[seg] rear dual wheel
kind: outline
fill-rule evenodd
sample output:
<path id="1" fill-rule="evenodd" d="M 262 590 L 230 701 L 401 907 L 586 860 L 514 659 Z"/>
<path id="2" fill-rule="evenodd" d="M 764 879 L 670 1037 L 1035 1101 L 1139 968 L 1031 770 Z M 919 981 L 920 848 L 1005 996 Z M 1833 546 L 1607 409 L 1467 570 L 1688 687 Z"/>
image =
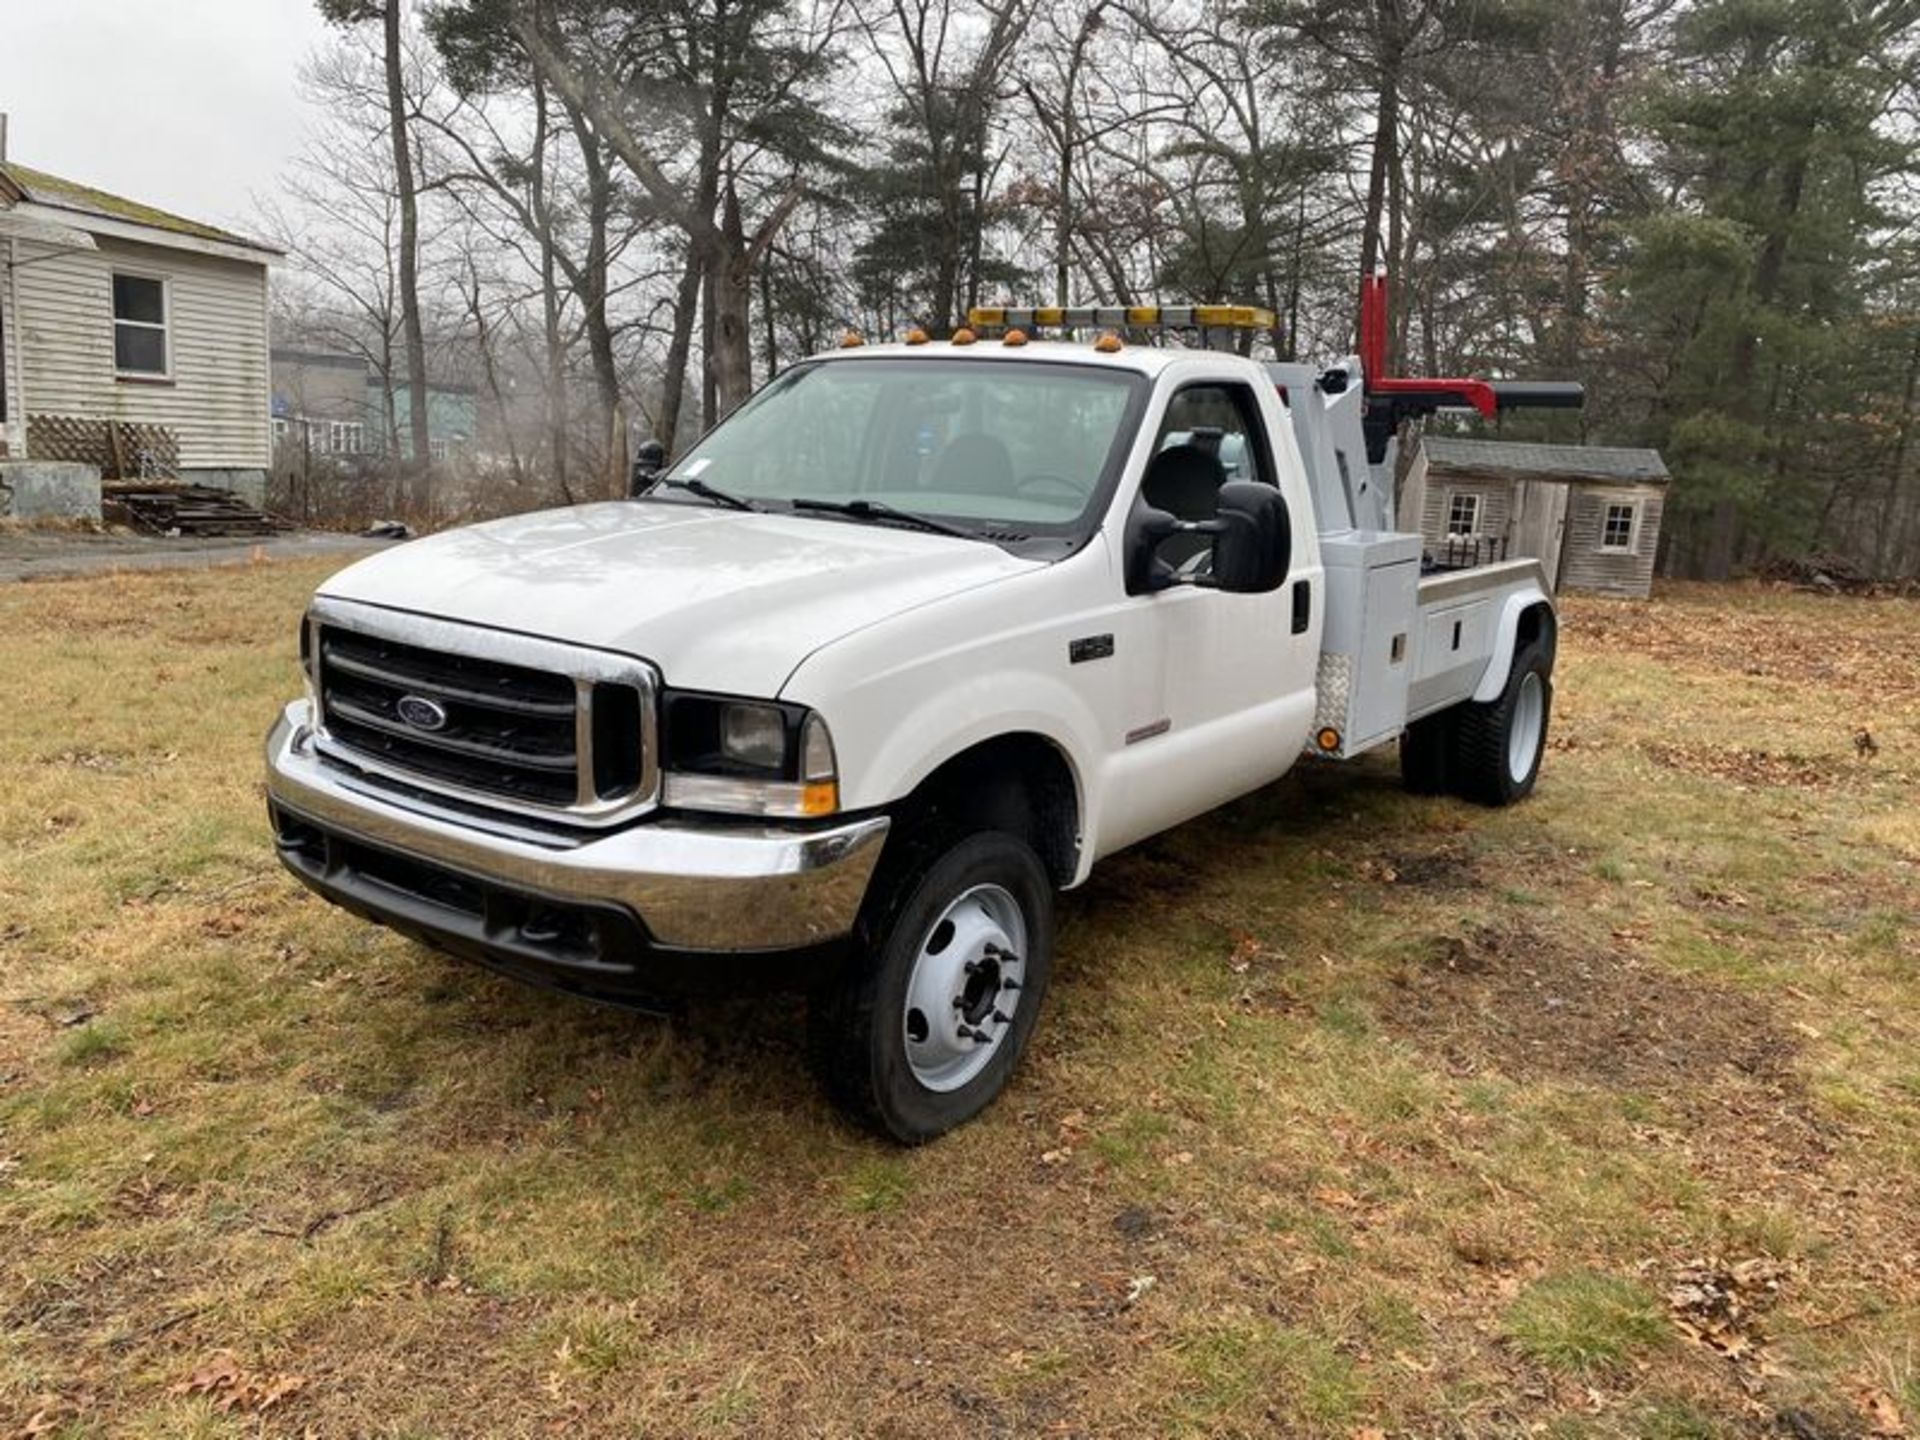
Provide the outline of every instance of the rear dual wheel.
<path id="1" fill-rule="evenodd" d="M 843 969 L 812 1000 L 809 1012 L 810 1048 L 816 1069 L 831 1097 L 855 1119 L 904 1144 L 921 1144 L 974 1117 L 1001 1092 L 1032 1035 L 1052 969 L 1052 883 L 1034 850 L 1014 835 L 992 831 L 973 834 L 945 847 L 918 847 L 904 836 L 907 857 L 882 866 Z"/>
<path id="2" fill-rule="evenodd" d="M 1517 651 L 1503 692 L 1492 702 L 1463 704 L 1411 723 L 1401 738 L 1402 775 L 1407 790 L 1417 794 L 1454 794 L 1475 803 L 1497 807 L 1520 801 L 1533 790 L 1546 746 L 1552 703 L 1552 650 L 1538 639 Z"/>

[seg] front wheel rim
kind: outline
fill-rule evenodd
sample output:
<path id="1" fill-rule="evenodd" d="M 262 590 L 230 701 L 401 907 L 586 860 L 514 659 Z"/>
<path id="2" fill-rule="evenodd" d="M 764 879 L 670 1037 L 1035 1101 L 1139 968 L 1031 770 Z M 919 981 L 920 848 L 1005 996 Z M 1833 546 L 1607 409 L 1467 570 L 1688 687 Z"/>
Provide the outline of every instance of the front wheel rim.
<path id="1" fill-rule="evenodd" d="M 916 1082 L 935 1093 L 960 1089 L 980 1074 L 1010 1039 L 1025 991 L 1030 933 L 1022 907 L 1012 893 L 997 884 L 973 885 L 951 901 L 920 937 L 900 1019 L 907 1061 Z"/>
<path id="2" fill-rule="evenodd" d="M 1522 680 L 1515 706 L 1508 744 L 1508 761 L 1511 780 L 1517 784 L 1524 783 L 1532 772 L 1539 755 L 1545 718 L 1545 695 L 1543 683 L 1538 671 L 1528 671 Z"/>

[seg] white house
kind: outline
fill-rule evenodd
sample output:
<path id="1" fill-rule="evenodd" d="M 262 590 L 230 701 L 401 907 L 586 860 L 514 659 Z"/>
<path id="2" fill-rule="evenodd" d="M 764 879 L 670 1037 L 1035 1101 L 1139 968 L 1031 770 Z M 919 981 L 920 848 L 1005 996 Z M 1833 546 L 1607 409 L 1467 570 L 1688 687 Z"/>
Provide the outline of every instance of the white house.
<path id="1" fill-rule="evenodd" d="M 271 461 L 268 338 L 268 270 L 282 252 L 259 242 L 8 161 L 0 151 L 0 459 L 81 462 L 110 477 L 172 476 L 243 490 L 257 499 Z"/>

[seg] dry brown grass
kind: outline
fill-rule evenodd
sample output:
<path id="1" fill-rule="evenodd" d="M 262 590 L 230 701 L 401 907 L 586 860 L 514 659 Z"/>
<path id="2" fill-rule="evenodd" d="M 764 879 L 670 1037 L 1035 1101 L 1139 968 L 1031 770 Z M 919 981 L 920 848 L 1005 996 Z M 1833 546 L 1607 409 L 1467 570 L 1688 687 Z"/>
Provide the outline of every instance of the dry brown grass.
<path id="1" fill-rule="evenodd" d="M 898 1154 L 840 1126 L 807 1081 L 791 1001 L 711 1007 L 675 1024 L 628 1017 L 520 990 L 333 912 L 277 873 L 264 839 L 257 738 L 292 681 L 294 620 L 318 567 L 18 585 L 0 593 L 0 1426 L 77 1435 L 951 1434 L 1224 1435 L 1851 1435 L 1920 1415 L 1920 652 L 1920 606 L 1689 588 L 1648 606 L 1569 604 L 1555 752 L 1535 801 L 1502 814 L 1401 796 L 1388 758 L 1301 775 L 1112 862 L 1065 907 L 1059 982 L 1036 1055 L 986 1119 L 929 1150 Z"/>

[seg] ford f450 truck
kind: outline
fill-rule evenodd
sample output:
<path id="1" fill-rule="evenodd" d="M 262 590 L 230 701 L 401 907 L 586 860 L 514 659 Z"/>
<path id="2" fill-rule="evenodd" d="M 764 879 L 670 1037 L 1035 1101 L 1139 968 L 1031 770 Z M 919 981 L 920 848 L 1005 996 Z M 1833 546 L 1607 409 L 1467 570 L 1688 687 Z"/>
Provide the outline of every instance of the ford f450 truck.
<path id="1" fill-rule="evenodd" d="M 307 694 L 286 707 L 267 740 L 268 792 L 279 856 L 295 875 L 330 901 L 433 945 L 549 987 L 651 1008 L 698 990 L 768 980 L 810 987 L 810 1053 L 833 1099 L 887 1136 L 919 1143 L 971 1118 L 1003 1088 L 1037 1025 L 1052 966 L 1054 892 L 1080 884 L 1100 858 L 1274 781 L 1303 755 L 1344 760 L 1398 741 L 1407 785 L 1500 806 L 1531 791 L 1546 743 L 1557 626 L 1545 576 L 1531 559 L 1436 570 L 1392 520 L 1392 440 L 1400 418 L 1444 407 L 1578 403 L 1577 389 L 1385 378 L 1378 282 L 1369 282 L 1361 353 L 1329 367 L 1261 363 L 1234 352 L 1241 327 L 1273 321 L 1242 308 L 980 310 L 950 341 L 852 345 L 788 369 L 699 442 L 642 497 L 499 520 L 424 538 L 353 564 L 321 585 L 300 632 Z M 1226 345 L 1125 344 L 1152 325 Z"/>

